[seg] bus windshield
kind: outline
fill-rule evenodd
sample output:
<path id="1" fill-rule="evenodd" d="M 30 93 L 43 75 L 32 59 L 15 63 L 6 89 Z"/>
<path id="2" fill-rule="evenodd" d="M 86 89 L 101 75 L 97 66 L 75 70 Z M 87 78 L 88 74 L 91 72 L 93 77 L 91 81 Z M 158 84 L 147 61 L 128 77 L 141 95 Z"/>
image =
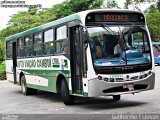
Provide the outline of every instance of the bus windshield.
<path id="1" fill-rule="evenodd" d="M 146 28 L 143 26 L 136 26 L 132 25 L 128 26 L 118 25 L 120 26 L 110 25 L 103 25 L 102 27 L 96 26 L 88 26 L 89 39 L 91 51 L 93 62 L 95 67 L 106 66 L 117 66 L 132 65 L 150 63 L 151 61 L 151 55 L 150 51 L 148 35 L 147 36 Z M 139 44 L 142 43 L 142 44 L 140 47 Z"/>

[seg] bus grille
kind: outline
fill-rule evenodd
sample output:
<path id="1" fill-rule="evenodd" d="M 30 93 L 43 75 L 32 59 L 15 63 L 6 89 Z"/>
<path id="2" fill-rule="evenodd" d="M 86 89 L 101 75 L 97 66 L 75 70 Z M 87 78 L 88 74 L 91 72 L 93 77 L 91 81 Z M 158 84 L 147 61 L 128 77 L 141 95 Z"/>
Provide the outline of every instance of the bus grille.
<path id="1" fill-rule="evenodd" d="M 107 93 L 120 92 L 126 92 L 130 90 L 127 88 L 124 89 L 123 86 L 119 86 L 119 87 L 110 88 L 102 91 L 104 92 L 102 93 Z M 145 89 L 149 86 L 148 85 L 140 84 L 138 85 L 134 85 L 134 90 L 138 90 Z"/>

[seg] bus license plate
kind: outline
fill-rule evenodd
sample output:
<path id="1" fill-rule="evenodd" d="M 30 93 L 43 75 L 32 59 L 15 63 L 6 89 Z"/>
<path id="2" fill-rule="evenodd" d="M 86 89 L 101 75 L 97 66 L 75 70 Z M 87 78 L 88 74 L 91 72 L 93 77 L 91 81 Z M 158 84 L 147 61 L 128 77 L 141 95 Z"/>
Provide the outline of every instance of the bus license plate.
<path id="1" fill-rule="evenodd" d="M 129 91 L 134 90 L 134 84 L 130 83 L 131 84 L 125 84 L 123 85 L 123 89 L 129 88 L 127 89 L 131 90 Z"/>

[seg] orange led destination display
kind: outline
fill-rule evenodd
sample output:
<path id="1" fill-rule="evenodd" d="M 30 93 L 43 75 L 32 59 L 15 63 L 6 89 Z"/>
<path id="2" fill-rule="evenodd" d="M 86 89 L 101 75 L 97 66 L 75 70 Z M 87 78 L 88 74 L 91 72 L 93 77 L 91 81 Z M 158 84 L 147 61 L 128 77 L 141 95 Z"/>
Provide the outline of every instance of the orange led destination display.
<path id="1" fill-rule="evenodd" d="M 103 16 L 104 20 L 105 21 L 128 21 L 128 15 L 105 15 Z"/>
<path id="2" fill-rule="evenodd" d="M 127 13 L 123 12 L 125 13 L 119 12 L 121 13 L 115 12 L 108 12 L 106 13 L 91 13 L 87 15 L 86 20 L 87 23 L 94 22 L 143 22 L 144 24 L 145 20 L 143 14 L 139 13 Z"/>

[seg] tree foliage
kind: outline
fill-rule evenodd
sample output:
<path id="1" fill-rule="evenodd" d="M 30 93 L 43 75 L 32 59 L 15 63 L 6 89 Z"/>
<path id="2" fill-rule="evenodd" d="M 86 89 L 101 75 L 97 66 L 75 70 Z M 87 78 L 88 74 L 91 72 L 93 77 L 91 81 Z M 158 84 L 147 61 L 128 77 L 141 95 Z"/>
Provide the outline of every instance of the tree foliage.
<path id="1" fill-rule="evenodd" d="M 155 12 L 147 14 L 147 17 L 148 27 L 150 31 L 151 35 L 153 41 L 159 41 L 160 43 L 160 12 Z"/>
<path id="2" fill-rule="evenodd" d="M 0 32 L 0 39 L 3 39 L 3 41 L 5 37 L 18 33 L 26 30 L 30 28 L 38 26 L 48 22 L 50 22 L 57 19 L 64 17 L 77 12 L 90 9 L 95 9 L 100 8 L 103 3 L 103 0 L 67 0 L 61 4 L 54 5 L 52 8 L 44 9 L 39 10 L 35 8 L 29 8 L 28 11 L 26 11 L 18 12 L 18 13 L 11 16 L 11 18 L 8 23 L 8 27 L 7 27 L 1 31 Z"/>
<path id="3" fill-rule="evenodd" d="M 103 4 L 103 6 L 102 7 L 106 9 L 107 8 L 118 8 L 119 9 L 120 8 L 115 0 L 107 0 L 107 2 Z"/>
<path id="4" fill-rule="evenodd" d="M 140 11 L 141 11 L 139 4 L 140 6 L 140 4 L 145 2 L 145 0 L 126 0 L 126 2 L 124 4 L 124 8 L 127 9 L 128 9 L 128 8 L 130 4 L 133 8 L 134 9 Z"/>
<path id="5" fill-rule="evenodd" d="M 159 41 L 160 43 L 160 2 L 156 1 L 158 2 L 155 2 L 155 4 L 153 4 L 143 12 L 147 13 L 146 14 L 147 22 L 150 33 L 151 33 L 152 41 Z M 140 4 L 146 2 L 145 0 L 126 0 L 126 2 L 124 4 L 124 8 L 127 9 L 128 9 L 129 5 L 133 5 L 131 6 L 135 8 L 134 9 L 141 11 L 139 7 Z"/>
<path id="6" fill-rule="evenodd" d="M 160 2 L 156 3 L 158 4 L 153 4 L 143 12 L 148 13 L 160 12 Z"/>
<path id="7" fill-rule="evenodd" d="M 126 0 L 126 2 L 124 4 L 124 9 L 128 9 L 128 6 L 132 4 L 133 1 L 131 0 Z"/>

